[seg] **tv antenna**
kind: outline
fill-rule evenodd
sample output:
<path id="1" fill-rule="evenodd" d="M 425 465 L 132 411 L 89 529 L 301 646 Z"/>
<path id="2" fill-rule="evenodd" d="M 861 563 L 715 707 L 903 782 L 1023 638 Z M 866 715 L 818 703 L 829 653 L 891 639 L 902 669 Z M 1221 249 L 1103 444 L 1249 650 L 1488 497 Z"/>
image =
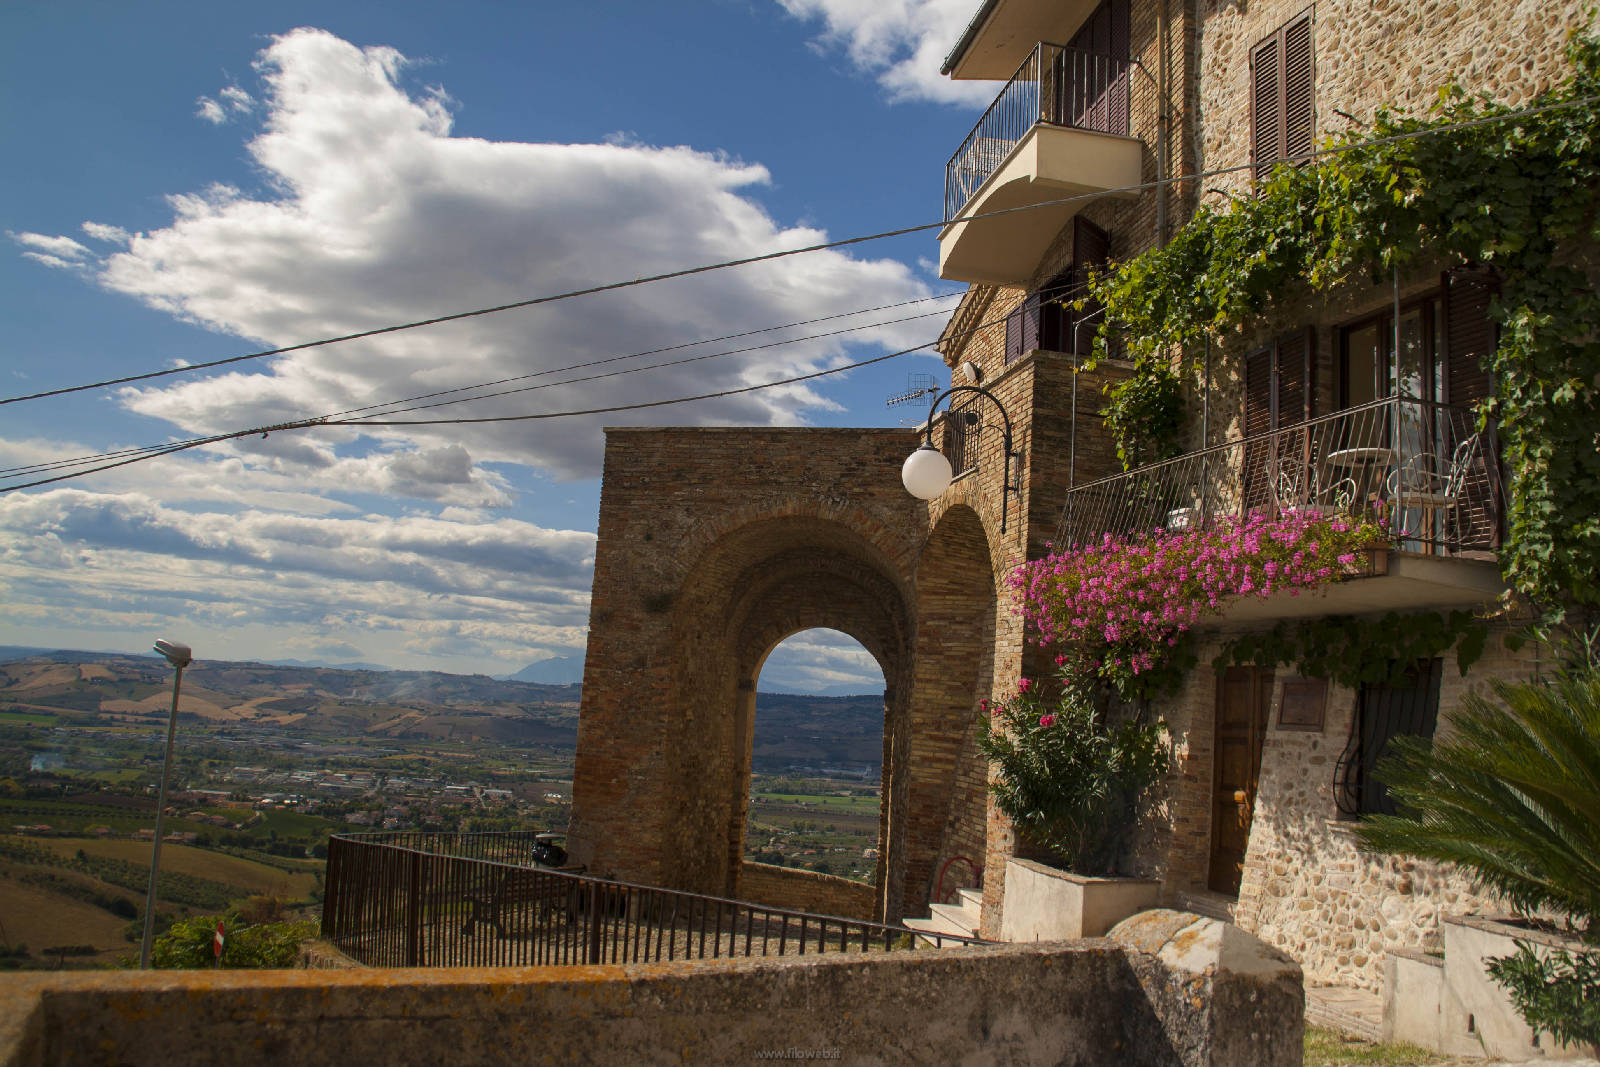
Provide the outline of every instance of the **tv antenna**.
<path id="1" fill-rule="evenodd" d="M 934 375 L 927 373 L 909 373 L 906 391 L 890 396 L 886 401 L 886 406 L 893 407 L 935 394 L 939 391 Z"/>

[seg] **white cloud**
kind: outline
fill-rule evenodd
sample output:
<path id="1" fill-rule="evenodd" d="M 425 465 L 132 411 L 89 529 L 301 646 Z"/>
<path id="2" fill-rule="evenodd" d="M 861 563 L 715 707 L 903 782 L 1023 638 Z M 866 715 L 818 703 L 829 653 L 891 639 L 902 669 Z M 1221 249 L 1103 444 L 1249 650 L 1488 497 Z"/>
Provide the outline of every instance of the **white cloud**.
<path id="1" fill-rule="evenodd" d="M 860 70 L 876 77 L 892 101 L 917 100 L 986 106 L 996 93 L 990 82 L 954 81 L 938 73 L 944 59 L 977 9 L 977 0 L 777 0 L 793 17 L 821 20 L 826 28 L 820 44 L 841 47 Z"/>
<path id="2" fill-rule="evenodd" d="M 250 112 L 254 108 L 255 101 L 251 95 L 237 86 L 228 86 L 221 90 L 219 94 L 220 99 L 225 102 L 231 111 L 241 114 Z"/>
<path id="3" fill-rule="evenodd" d="M 868 651 L 852 638 L 834 630 L 814 629 L 792 635 L 772 650 L 762 667 L 758 687 L 764 691 L 841 694 L 877 693 L 883 689 L 884 681 L 881 667 Z"/>
<path id="4" fill-rule="evenodd" d="M 81 226 L 82 231 L 92 239 L 104 242 L 125 245 L 131 240 L 132 234 L 122 227 L 91 221 L 85 221 Z"/>
<path id="5" fill-rule="evenodd" d="M 408 61 L 392 48 L 358 48 L 321 30 L 301 29 L 275 39 L 259 58 L 264 129 L 248 146 L 269 181 L 264 197 L 223 185 L 168 198 L 176 215 L 170 226 L 140 234 L 98 264 L 101 284 L 197 323 L 265 345 L 291 343 L 825 240 L 821 230 L 779 224 L 748 194 L 769 182 L 765 167 L 678 145 L 514 143 L 452 136 L 447 94 L 438 88 L 409 92 L 399 83 Z M 293 355 L 206 381 L 126 390 L 126 405 L 195 433 L 237 429 L 650 349 L 673 343 L 926 295 L 927 287 L 903 264 L 827 252 Z M 528 463 L 567 477 L 597 474 L 602 423 L 794 423 L 824 403 L 812 389 L 792 388 L 677 408 L 570 423 L 373 431 L 389 448 L 463 446 L 477 462 Z M 438 409 L 432 416 L 505 414 L 605 406 L 707 392 L 816 370 L 847 355 L 845 340 L 835 339 L 579 385 L 556 385 L 498 401 Z M 853 337 L 898 345 L 921 343 L 937 329 L 930 320 Z M 332 445 L 309 444 L 298 453 L 278 452 L 277 464 L 318 466 Z"/>
<path id="6" fill-rule="evenodd" d="M 519 662 L 553 646 L 571 651 L 583 644 L 595 535 L 502 518 L 469 525 L 423 516 L 312 517 L 251 510 L 236 513 L 170 508 L 142 496 L 64 489 L 0 497 L 0 608 L 13 627 L 59 618 L 63 604 L 73 604 L 81 625 L 119 630 L 173 628 L 224 635 L 248 624 L 270 623 L 283 650 L 320 642 L 361 640 L 363 648 L 410 649 L 423 657 L 459 656 L 470 642 L 473 655 Z M 282 655 L 264 646 L 256 656 Z"/>
<path id="7" fill-rule="evenodd" d="M 17 243 L 28 249 L 67 259 L 78 260 L 90 255 L 90 249 L 70 237 L 62 236 L 53 236 L 29 232 L 16 233 L 8 231 L 8 235 Z"/>
<path id="8" fill-rule="evenodd" d="M 202 95 L 196 100 L 197 105 L 196 116 L 216 125 L 221 125 L 227 121 L 227 113 L 223 106 L 214 99 Z"/>

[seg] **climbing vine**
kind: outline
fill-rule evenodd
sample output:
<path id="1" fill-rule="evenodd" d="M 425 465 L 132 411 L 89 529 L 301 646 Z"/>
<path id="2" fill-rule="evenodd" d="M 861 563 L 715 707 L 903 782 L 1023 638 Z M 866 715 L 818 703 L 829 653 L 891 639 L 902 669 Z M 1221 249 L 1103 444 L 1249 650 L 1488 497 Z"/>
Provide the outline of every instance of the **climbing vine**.
<path id="1" fill-rule="evenodd" d="M 1379 110 L 1369 135 L 1334 143 L 1344 150 L 1303 167 L 1279 166 L 1251 198 L 1236 199 L 1223 210 L 1204 208 L 1169 242 L 1091 280 L 1091 297 L 1106 307 L 1096 344 L 1098 353 L 1115 336 L 1142 374 L 1168 364 L 1171 352 L 1194 352 L 1206 336 L 1237 333 L 1279 306 L 1363 276 L 1375 281 L 1411 266 L 1469 264 L 1493 270 L 1500 288 L 1490 316 L 1499 324 L 1499 345 L 1487 362 L 1496 384 L 1480 415 L 1496 422 L 1508 481 L 1508 540 L 1499 557 L 1508 582 L 1558 619 L 1567 608 L 1600 609 L 1600 396 L 1600 297 L 1580 252 L 1592 252 L 1600 213 L 1600 37 L 1576 33 L 1568 43 L 1569 76 L 1512 120 L 1508 108 L 1449 85 L 1425 117 Z"/>
<path id="2" fill-rule="evenodd" d="M 1453 611 L 1446 615 L 1428 612 L 1409 614 L 1389 613 L 1377 621 L 1338 616 L 1303 623 L 1292 629 L 1281 623 L 1269 631 L 1242 636 L 1225 646 L 1212 662 L 1218 673 L 1230 665 L 1294 666 L 1303 676 L 1325 678 L 1348 688 L 1384 683 L 1396 686 L 1406 685 L 1406 669 L 1420 659 L 1432 659 L 1455 647 L 1457 666 L 1463 675 L 1483 654 L 1488 634 L 1487 622 L 1466 611 Z"/>

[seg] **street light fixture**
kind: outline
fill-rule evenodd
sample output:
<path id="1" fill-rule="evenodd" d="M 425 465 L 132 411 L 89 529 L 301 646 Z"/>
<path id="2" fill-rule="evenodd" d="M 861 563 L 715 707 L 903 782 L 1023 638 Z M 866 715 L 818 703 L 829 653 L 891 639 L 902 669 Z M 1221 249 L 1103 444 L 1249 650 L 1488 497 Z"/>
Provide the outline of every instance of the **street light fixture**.
<path id="1" fill-rule="evenodd" d="M 163 639 L 155 642 L 154 650 L 162 655 L 175 669 L 172 703 L 168 727 L 162 773 L 159 788 L 151 867 L 145 910 L 140 961 L 140 969 L 150 969 L 159 864 L 162 841 L 166 793 L 171 766 L 180 688 L 183 670 L 192 662 L 192 651 L 189 646 Z"/>
<path id="2" fill-rule="evenodd" d="M 1003 449 L 1005 465 L 1002 492 L 1002 510 L 1001 533 L 1005 533 L 1007 528 L 1009 496 L 1014 493 L 1020 496 L 1020 488 L 1013 483 L 1013 461 L 1018 459 L 1013 447 L 1012 425 L 1004 406 L 992 392 L 978 385 L 958 385 L 944 391 L 934 399 L 927 421 L 924 425 L 925 440 L 906 460 L 902 468 L 902 481 L 907 491 L 913 496 L 926 501 L 934 500 L 947 489 L 953 478 L 951 463 L 932 442 L 933 420 L 940 404 L 954 394 L 966 392 L 975 393 L 989 400 L 998 410 L 1003 421 Z"/>

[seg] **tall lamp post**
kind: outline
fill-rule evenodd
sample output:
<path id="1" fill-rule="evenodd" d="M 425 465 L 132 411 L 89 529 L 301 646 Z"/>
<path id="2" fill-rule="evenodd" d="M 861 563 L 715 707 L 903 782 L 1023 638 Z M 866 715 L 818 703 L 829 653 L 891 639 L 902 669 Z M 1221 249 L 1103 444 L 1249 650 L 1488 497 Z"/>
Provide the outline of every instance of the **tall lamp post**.
<path id="1" fill-rule="evenodd" d="M 189 646 L 162 639 L 155 642 L 154 650 L 164 656 L 175 669 L 173 692 L 158 799 L 150 875 L 145 911 L 140 961 L 140 969 L 150 969 L 159 864 L 163 834 L 163 826 L 167 786 L 171 768 L 180 687 L 183 670 L 192 662 L 192 651 Z"/>
<path id="2" fill-rule="evenodd" d="M 933 421 L 940 404 L 952 395 L 960 393 L 975 393 L 989 400 L 998 410 L 1003 421 L 1004 476 L 1003 481 L 1001 534 L 1006 532 L 1010 494 L 1020 494 L 1020 488 L 1013 484 L 1013 464 L 1018 458 L 1014 450 L 1012 425 L 1004 406 L 992 392 L 977 385 L 957 385 L 942 392 L 933 401 L 925 428 L 925 440 L 905 461 L 902 468 L 902 481 L 907 491 L 919 499 L 930 501 L 941 495 L 953 480 L 953 471 L 950 462 L 932 442 Z"/>

